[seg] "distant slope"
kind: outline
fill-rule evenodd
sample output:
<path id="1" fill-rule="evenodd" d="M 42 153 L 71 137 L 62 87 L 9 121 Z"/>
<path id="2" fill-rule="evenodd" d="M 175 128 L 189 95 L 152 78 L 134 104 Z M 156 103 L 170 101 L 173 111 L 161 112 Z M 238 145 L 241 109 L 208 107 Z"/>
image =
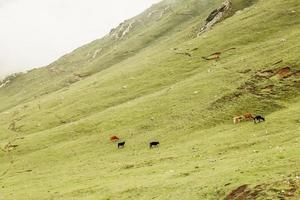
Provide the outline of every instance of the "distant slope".
<path id="1" fill-rule="evenodd" d="M 7 106 L 14 106 L 22 102 L 32 100 L 32 96 L 39 96 L 44 95 L 68 86 L 84 78 L 116 64 L 133 56 L 143 49 L 160 41 L 165 40 L 178 32 L 180 28 L 186 28 L 198 19 L 200 23 L 209 12 L 209 7 L 215 7 L 220 4 L 221 0 L 217 0 L 207 3 L 204 1 L 189 0 L 182 6 L 179 1 L 170 0 L 172 1 L 164 1 L 153 6 L 140 15 L 124 22 L 118 27 L 112 30 L 110 34 L 103 38 L 95 41 L 78 49 L 46 67 L 33 70 L 26 74 L 19 75 L 15 81 L 11 83 L 7 89 L 1 89 L 0 92 L 7 94 L 8 93 L 12 95 L 19 94 L 20 97 L 16 100 L 16 98 L 8 99 L 4 98 L 0 99 L 5 102 L 6 108 L 0 108 L 0 110 L 7 109 Z M 177 38 L 178 42 L 186 40 L 186 36 L 187 32 L 179 34 L 182 36 Z M 28 89 L 32 91 L 29 94 L 26 90 Z"/>
<path id="2" fill-rule="evenodd" d="M 300 48 L 300 3 L 296 0 L 232 1 L 230 8 L 213 27 L 199 34 L 201 29 L 209 20 L 210 16 L 216 16 L 213 11 L 222 9 L 222 1 L 191 0 L 183 1 L 168 0 L 155 5 L 140 15 L 123 23 L 108 35 L 78 49 L 46 67 L 21 75 L 9 78 L 10 82 L 0 89 L 0 177 L 0 193 L 7 199 L 177 199 L 179 195 L 183 199 L 234 199 L 238 195 L 266 199 L 299 198 L 299 152 L 300 64 L 299 60 Z M 266 123 L 256 124 L 247 121 L 233 126 L 232 117 L 247 112 L 266 116 Z M 119 150 L 107 140 L 112 133 L 127 141 L 125 149 Z M 158 140 L 162 143 L 158 149 L 149 150 L 148 142 Z"/>

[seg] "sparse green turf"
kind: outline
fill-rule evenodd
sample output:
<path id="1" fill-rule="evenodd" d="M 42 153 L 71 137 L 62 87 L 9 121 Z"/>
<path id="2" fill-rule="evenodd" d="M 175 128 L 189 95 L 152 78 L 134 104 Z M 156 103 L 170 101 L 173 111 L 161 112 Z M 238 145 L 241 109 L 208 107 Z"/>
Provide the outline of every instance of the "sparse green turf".
<path id="1" fill-rule="evenodd" d="M 292 72 L 299 72 L 300 39 L 300 2 L 296 0 L 233 1 L 235 10 L 240 10 L 199 37 L 195 38 L 195 30 L 199 29 L 207 15 L 221 4 L 222 0 L 208 1 L 187 0 L 187 1 L 164 1 L 136 18 L 145 22 L 146 26 L 139 25 L 122 41 L 112 40 L 109 36 L 78 49 L 47 67 L 18 76 L 9 86 L 0 89 L 0 146 L 3 150 L 7 144 L 19 145 L 8 152 L 0 151 L 0 200 L 37 199 L 97 199 L 222 199 L 233 190 L 247 183 L 250 189 L 262 184 L 268 185 L 262 192 L 258 192 L 256 199 L 279 199 L 282 195 L 288 199 L 300 199 L 299 188 L 289 197 L 281 192 L 286 186 L 284 181 L 293 180 L 299 186 L 300 166 L 300 150 L 299 146 L 300 132 L 300 86 L 299 73 L 281 80 L 274 69 L 289 66 Z M 232 117 L 247 112 L 265 115 L 267 120 L 263 123 L 244 122 L 236 125 L 232 125 Z M 170 3 L 172 10 L 160 19 L 147 18 L 147 12 L 160 8 Z M 120 150 L 108 140 L 113 133 L 127 141 L 125 149 Z M 230 48 L 237 48 L 223 53 L 219 61 L 205 61 L 201 57 Z M 93 60 L 86 55 L 102 47 L 104 52 Z M 148 145 L 151 140 L 160 140 L 160 148 L 150 150 Z M 274 72 L 269 78 L 259 76 L 259 72 L 266 69 Z M 191 58 L 174 52 L 190 52 Z M 284 61 L 273 66 L 279 59 Z"/>

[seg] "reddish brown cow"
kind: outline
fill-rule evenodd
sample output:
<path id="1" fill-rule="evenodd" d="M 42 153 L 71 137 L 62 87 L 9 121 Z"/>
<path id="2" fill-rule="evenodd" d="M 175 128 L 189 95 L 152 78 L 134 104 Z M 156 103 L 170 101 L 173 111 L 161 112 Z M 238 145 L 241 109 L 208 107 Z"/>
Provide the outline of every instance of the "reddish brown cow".
<path id="1" fill-rule="evenodd" d="M 244 119 L 247 121 L 255 119 L 254 118 L 254 116 L 250 113 L 246 113 L 245 115 L 244 113 Z"/>
<path id="2" fill-rule="evenodd" d="M 119 137 L 115 136 L 111 136 L 110 139 L 111 142 L 115 142 L 119 140 Z"/>

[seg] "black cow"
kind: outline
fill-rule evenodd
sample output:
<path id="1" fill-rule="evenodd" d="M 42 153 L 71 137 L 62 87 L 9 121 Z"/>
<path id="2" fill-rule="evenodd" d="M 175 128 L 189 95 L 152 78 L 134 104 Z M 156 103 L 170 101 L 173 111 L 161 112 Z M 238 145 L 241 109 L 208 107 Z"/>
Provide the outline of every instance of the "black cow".
<path id="1" fill-rule="evenodd" d="M 118 149 L 126 147 L 125 146 L 125 141 L 123 142 L 119 142 L 118 145 Z"/>
<path id="2" fill-rule="evenodd" d="M 259 123 L 266 120 L 265 119 L 265 118 L 259 115 L 257 117 L 256 115 L 253 119 L 255 124 L 256 123 L 257 123 L 258 120 L 258 124 Z"/>
<path id="3" fill-rule="evenodd" d="M 153 147 L 159 147 L 157 146 L 161 143 L 157 142 L 150 142 L 150 145 L 149 146 L 151 150 Z"/>

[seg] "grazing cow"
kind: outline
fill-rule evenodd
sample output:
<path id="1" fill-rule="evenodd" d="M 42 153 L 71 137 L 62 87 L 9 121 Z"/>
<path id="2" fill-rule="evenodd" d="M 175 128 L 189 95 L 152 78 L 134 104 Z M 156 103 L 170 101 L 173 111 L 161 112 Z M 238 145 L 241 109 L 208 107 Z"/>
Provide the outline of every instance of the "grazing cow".
<path id="1" fill-rule="evenodd" d="M 118 149 L 126 147 L 125 146 L 125 141 L 123 142 L 119 142 L 118 145 Z"/>
<path id="2" fill-rule="evenodd" d="M 240 123 L 241 121 L 245 119 L 244 116 L 237 116 L 233 118 L 233 120 L 234 124 Z"/>
<path id="3" fill-rule="evenodd" d="M 254 117 L 251 113 L 247 113 L 245 114 L 244 115 L 244 119 L 248 121 L 249 120 L 253 120 L 254 118 Z"/>
<path id="4" fill-rule="evenodd" d="M 257 117 L 256 115 L 253 119 L 255 124 L 256 122 L 257 124 L 257 120 L 259 124 L 261 122 L 263 121 L 264 123 L 265 119 L 265 118 L 259 115 Z"/>
<path id="5" fill-rule="evenodd" d="M 119 140 L 120 139 L 116 136 L 111 136 L 110 139 L 111 142 L 115 142 Z"/>
<path id="6" fill-rule="evenodd" d="M 149 146 L 151 150 L 153 147 L 159 147 L 157 146 L 161 143 L 157 142 L 150 142 L 150 145 Z"/>

